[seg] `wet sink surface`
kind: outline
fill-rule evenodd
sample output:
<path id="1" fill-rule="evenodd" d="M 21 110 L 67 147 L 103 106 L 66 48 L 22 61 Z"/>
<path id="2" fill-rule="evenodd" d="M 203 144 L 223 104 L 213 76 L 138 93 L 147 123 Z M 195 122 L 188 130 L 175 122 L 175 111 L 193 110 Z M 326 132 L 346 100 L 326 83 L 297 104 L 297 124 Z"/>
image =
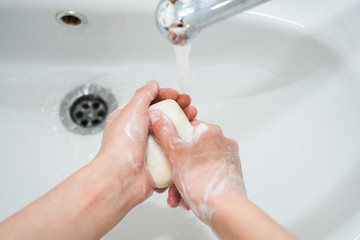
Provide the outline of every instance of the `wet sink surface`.
<path id="1" fill-rule="evenodd" d="M 226 136 L 238 140 L 249 197 L 284 226 L 302 239 L 355 239 L 360 233 L 358 202 L 360 202 L 359 176 L 360 164 L 360 96 L 359 65 L 360 33 L 357 29 L 359 4 L 354 0 L 349 0 L 339 3 L 324 1 L 279 1 L 271 2 L 205 30 L 197 37 L 192 46 L 190 72 L 190 94 L 199 111 L 199 119 L 220 124 Z M 179 89 L 173 48 L 156 30 L 153 17 L 156 1 L 150 1 L 143 6 L 139 0 L 126 4 L 107 0 L 98 8 L 95 4 L 80 8 L 81 1 L 64 2 L 40 7 L 21 5 L 21 1 L 4 1 L 0 16 L 1 37 L 0 42 L 0 141 L 3 159 L 0 163 L 0 220 L 4 219 L 47 191 L 94 158 L 101 144 L 101 134 L 82 136 L 66 131 L 59 118 L 60 103 L 66 94 L 82 84 L 93 83 L 110 89 L 120 105 L 126 102 L 138 87 L 150 79 L 158 80 L 161 86 Z M 166 207 L 165 196 L 154 194 L 149 200 L 135 209 L 103 239 L 216 239 L 212 232 L 189 212 Z M 55 22 L 55 13 L 72 6 L 88 17 L 88 24 L 80 29 L 69 29 Z"/>

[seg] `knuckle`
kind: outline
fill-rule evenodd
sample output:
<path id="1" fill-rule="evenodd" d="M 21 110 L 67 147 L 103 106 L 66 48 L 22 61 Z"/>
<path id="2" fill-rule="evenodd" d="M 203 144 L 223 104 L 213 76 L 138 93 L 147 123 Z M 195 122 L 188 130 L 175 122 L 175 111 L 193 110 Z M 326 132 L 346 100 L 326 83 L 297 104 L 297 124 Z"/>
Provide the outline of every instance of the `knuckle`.
<path id="1" fill-rule="evenodd" d="M 169 137 L 168 142 L 171 149 L 179 149 L 184 148 L 186 144 L 184 142 L 180 137 L 176 137 L 172 136 L 174 137 Z"/>
<path id="2" fill-rule="evenodd" d="M 146 89 L 145 88 L 147 87 L 144 87 L 146 86 L 142 87 L 136 90 L 135 95 L 139 95 L 143 94 Z"/>
<path id="3" fill-rule="evenodd" d="M 228 139 L 230 145 L 232 148 L 233 149 L 237 151 L 239 150 L 239 145 L 237 141 L 233 139 L 228 138 L 230 139 Z"/>
<path id="4" fill-rule="evenodd" d="M 209 132 L 213 134 L 219 135 L 223 135 L 222 130 L 220 126 L 216 124 L 210 124 L 209 127 Z"/>

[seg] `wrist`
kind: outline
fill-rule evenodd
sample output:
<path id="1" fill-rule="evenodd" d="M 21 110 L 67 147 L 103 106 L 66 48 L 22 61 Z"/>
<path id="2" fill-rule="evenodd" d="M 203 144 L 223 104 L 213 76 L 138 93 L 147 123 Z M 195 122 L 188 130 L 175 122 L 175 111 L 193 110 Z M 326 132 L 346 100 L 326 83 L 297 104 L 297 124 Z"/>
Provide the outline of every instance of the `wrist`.
<path id="1" fill-rule="evenodd" d="M 118 208 L 124 210 L 129 211 L 138 204 L 140 203 L 136 188 L 136 181 L 137 177 L 132 170 L 123 164 L 126 161 L 114 160 L 110 157 L 98 156 L 87 166 L 89 173 L 93 176 L 91 185 L 97 186 L 94 191 L 90 197 L 97 199 L 98 198 L 119 198 L 119 201 L 114 201 L 113 204 L 117 204 L 119 206 L 113 206 L 115 210 Z"/>
<path id="2" fill-rule="evenodd" d="M 236 193 L 238 194 L 220 196 L 211 200 L 208 205 L 214 210 L 208 224 L 213 230 L 217 234 L 223 239 L 233 239 L 234 235 L 233 235 L 236 230 L 236 226 L 239 226 L 238 221 L 239 219 L 235 217 L 241 215 L 246 214 L 246 209 L 250 206 L 251 202 L 247 198 L 246 196 L 240 193 Z"/>
<path id="3" fill-rule="evenodd" d="M 228 208 L 231 207 L 235 202 L 237 206 L 241 206 L 245 205 L 249 201 L 247 197 L 244 193 L 237 191 L 233 191 L 231 192 L 222 194 L 217 196 L 213 196 L 212 198 L 209 198 L 208 205 L 210 209 L 212 209 L 213 214 L 211 216 L 208 221 L 208 225 L 211 227 L 215 227 L 212 225 L 216 224 L 216 220 L 220 217 L 221 218 L 223 214 L 229 210 L 232 211 Z"/>
<path id="4" fill-rule="evenodd" d="M 296 238 L 284 229 L 253 203 L 245 196 L 240 194 L 231 198 L 228 197 L 218 198 L 215 203 L 216 210 L 213 215 L 209 226 L 224 240 L 231 239 L 266 239 L 270 236 L 275 239 L 284 239 L 288 240 Z"/>
<path id="5" fill-rule="evenodd" d="M 115 155 L 117 156 L 111 156 L 103 154 L 99 154 L 89 165 L 97 172 L 97 175 L 102 176 L 106 179 L 108 179 L 105 188 L 113 189 L 114 193 L 120 194 L 122 199 L 129 200 L 129 204 L 130 210 L 134 207 L 142 202 L 147 199 L 152 192 L 153 188 L 150 174 L 145 168 L 144 164 L 142 165 L 139 164 L 135 166 L 133 162 L 128 159 L 120 159 L 124 156 Z"/>

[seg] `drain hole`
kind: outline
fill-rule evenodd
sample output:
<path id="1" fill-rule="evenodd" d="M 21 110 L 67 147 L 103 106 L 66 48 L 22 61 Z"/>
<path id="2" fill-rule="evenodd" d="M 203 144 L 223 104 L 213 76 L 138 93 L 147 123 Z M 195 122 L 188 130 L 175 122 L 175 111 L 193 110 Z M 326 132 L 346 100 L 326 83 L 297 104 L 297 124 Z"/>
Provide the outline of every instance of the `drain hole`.
<path id="1" fill-rule="evenodd" d="M 85 95 L 79 98 L 74 102 L 70 108 L 70 115 L 73 121 L 78 125 L 86 128 L 90 128 L 95 127 L 102 123 L 105 119 L 107 115 L 108 111 L 108 107 L 105 101 L 97 95 L 91 94 L 89 95 Z"/>
<path id="2" fill-rule="evenodd" d="M 68 11 L 57 12 L 56 17 L 57 21 L 63 25 L 74 28 L 79 28 L 83 26 L 87 23 L 87 18 L 83 15 L 80 13 L 73 11 L 70 10 Z"/>
<path id="3" fill-rule="evenodd" d="M 84 113 L 79 111 L 80 112 L 76 112 L 75 115 L 76 118 L 82 118 L 84 115 Z"/>
<path id="4" fill-rule="evenodd" d="M 107 112 L 105 112 L 102 110 L 101 110 L 96 114 L 100 117 L 105 117 L 106 113 Z"/>
<path id="5" fill-rule="evenodd" d="M 92 123 L 93 125 L 97 125 L 101 122 L 98 120 L 93 120 Z"/>
<path id="6" fill-rule="evenodd" d="M 98 109 L 100 105 L 98 102 L 94 102 L 96 103 L 93 103 L 93 107 L 94 109 Z"/>
<path id="7" fill-rule="evenodd" d="M 88 121 L 84 120 L 80 122 L 81 126 L 86 127 L 87 127 L 88 123 Z"/>
<path id="8" fill-rule="evenodd" d="M 59 114 L 62 122 L 67 129 L 72 132 L 83 135 L 96 134 L 104 129 L 106 119 L 109 113 L 114 111 L 118 106 L 115 96 L 111 92 L 110 90 L 95 84 L 84 84 L 86 85 L 80 86 L 67 94 L 61 103 Z"/>
<path id="9" fill-rule="evenodd" d="M 89 109 L 90 107 L 88 102 L 87 102 L 83 104 L 82 105 L 83 110 Z"/>
<path id="10" fill-rule="evenodd" d="M 78 25 L 82 24 L 81 18 L 80 20 L 78 17 L 71 15 L 66 15 L 62 17 L 61 16 L 61 21 L 62 21 L 66 24 L 74 26 L 78 26 Z"/>

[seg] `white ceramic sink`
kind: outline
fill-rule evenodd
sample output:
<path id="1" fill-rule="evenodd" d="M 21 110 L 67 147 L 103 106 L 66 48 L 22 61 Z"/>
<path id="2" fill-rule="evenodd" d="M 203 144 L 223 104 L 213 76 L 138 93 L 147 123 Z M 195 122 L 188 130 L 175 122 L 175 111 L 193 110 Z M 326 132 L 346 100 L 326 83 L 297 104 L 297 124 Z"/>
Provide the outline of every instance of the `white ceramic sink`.
<path id="1" fill-rule="evenodd" d="M 302 239 L 360 239 L 360 90 L 360 14 L 359 0 L 330 1 L 320 0 L 273 0 L 250 11 L 203 30 L 193 43 L 190 62 L 190 93 L 199 111 L 199 119 L 220 124 L 227 136 L 236 139 L 239 143 L 245 178 L 249 197 L 285 227 Z M 85 83 L 94 83 L 110 89 L 116 97 L 119 105 L 125 103 L 138 87 L 150 79 L 157 79 L 163 87 L 179 88 L 173 47 L 156 30 L 154 15 L 157 0 L 142 1 L 138 0 L 126 1 L 105 0 L 92 2 L 80 0 L 43 1 L 2 0 L 0 4 L 0 142 L 1 149 L 0 174 L 0 221 L 6 218 L 49 190 L 94 157 L 100 147 L 101 135 L 80 136 L 66 130 L 60 121 L 59 110 L 61 101 L 68 92 Z M 209 228 L 195 218 L 192 213 L 167 207 L 165 196 L 154 194 L 149 200 L 135 209 L 103 239 L 216 239 Z M 83 28 L 71 29 L 59 24 L 54 15 L 63 10 L 76 10 L 87 17 L 88 23 Z"/>

